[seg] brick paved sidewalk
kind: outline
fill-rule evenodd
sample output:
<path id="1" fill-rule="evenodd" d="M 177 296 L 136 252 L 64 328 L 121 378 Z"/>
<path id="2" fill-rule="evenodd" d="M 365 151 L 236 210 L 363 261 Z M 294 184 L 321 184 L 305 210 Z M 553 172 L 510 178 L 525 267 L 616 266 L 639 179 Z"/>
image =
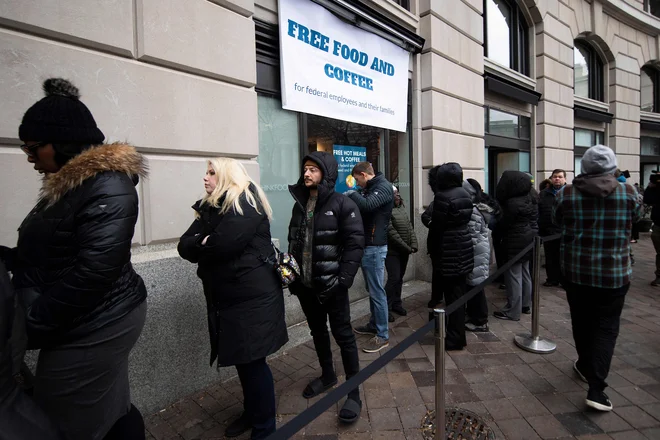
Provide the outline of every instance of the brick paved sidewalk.
<path id="1" fill-rule="evenodd" d="M 525 314 L 520 322 L 490 320 L 490 334 L 468 334 L 468 349 L 447 355 L 446 388 L 446 404 L 473 411 L 485 417 L 500 439 L 660 439 L 660 304 L 657 300 L 660 290 L 649 285 L 653 278 L 655 253 L 647 233 L 633 248 L 637 261 L 634 281 L 627 298 L 622 317 L 621 331 L 612 365 L 607 392 L 614 406 L 612 413 L 597 413 L 585 409 L 586 385 L 577 380 L 572 370 L 572 362 L 576 356 L 572 339 L 568 307 L 563 290 L 542 288 L 541 335 L 556 340 L 558 351 L 549 355 L 530 354 L 519 349 L 512 342 L 515 333 L 530 331 L 530 317 Z M 315 440 L 355 440 L 382 439 L 421 440 L 420 422 L 425 412 L 434 406 L 433 340 L 429 335 L 364 383 L 361 388 L 363 407 L 361 419 L 355 424 L 347 426 L 337 423 L 337 404 L 301 431 L 295 438 Z M 226 425 L 242 412 L 240 383 L 235 379 L 203 390 L 147 418 L 147 439 L 221 439 Z M 311 341 L 269 362 L 275 376 L 278 405 L 278 425 L 284 424 L 319 399 L 306 400 L 300 395 L 308 380 L 320 374 Z M 409 315 L 392 324 L 390 348 L 425 323 L 427 294 L 420 294 L 405 300 Z M 491 312 L 504 303 L 504 292 L 493 287 L 487 291 Z M 360 352 L 361 365 L 365 366 L 379 355 Z M 337 373 L 343 375 L 338 349 L 333 340 Z M 358 343 L 361 347 L 368 338 L 359 336 Z"/>

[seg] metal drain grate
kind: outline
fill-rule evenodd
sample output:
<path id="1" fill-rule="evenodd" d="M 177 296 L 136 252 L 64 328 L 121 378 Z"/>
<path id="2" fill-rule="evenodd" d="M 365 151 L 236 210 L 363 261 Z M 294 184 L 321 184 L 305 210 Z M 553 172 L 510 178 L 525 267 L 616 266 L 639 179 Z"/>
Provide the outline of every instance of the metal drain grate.
<path id="1" fill-rule="evenodd" d="M 495 435 L 493 431 L 483 420 L 480 416 L 470 411 L 457 408 L 450 408 L 445 410 L 446 430 L 446 438 L 453 440 L 495 440 Z M 422 433 L 425 440 L 433 440 L 435 435 L 435 410 L 427 412 L 422 421 Z"/>

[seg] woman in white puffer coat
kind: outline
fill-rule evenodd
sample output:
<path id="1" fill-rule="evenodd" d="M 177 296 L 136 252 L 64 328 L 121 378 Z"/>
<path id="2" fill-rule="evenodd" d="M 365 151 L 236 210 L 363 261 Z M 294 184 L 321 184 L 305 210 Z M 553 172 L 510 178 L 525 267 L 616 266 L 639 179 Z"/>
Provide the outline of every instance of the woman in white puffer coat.
<path id="1" fill-rule="evenodd" d="M 474 253 L 474 268 L 467 278 L 467 286 L 477 286 L 488 278 L 490 271 L 490 261 L 491 249 L 489 237 L 490 231 L 488 225 L 494 210 L 486 204 L 481 202 L 481 187 L 477 181 L 470 178 L 470 182 L 464 180 L 462 186 L 471 196 L 474 206 L 468 228 L 472 238 Z M 488 307 L 484 289 L 483 289 L 467 302 L 467 308 L 466 329 L 475 332 L 488 332 Z"/>

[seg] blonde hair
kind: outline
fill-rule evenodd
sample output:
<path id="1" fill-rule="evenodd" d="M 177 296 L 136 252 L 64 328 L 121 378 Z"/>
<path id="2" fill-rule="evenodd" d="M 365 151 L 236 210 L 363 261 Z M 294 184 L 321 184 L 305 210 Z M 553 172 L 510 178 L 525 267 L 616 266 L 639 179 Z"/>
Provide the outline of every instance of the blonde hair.
<path id="1" fill-rule="evenodd" d="M 261 187 L 251 179 L 244 166 L 236 160 L 229 158 L 220 157 L 207 160 L 207 166 L 209 166 L 215 171 L 218 182 L 211 194 L 206 194 L 201 201 L 202 205 L 207 204 L 220 209 L 220 214 L 226 214 L 231 208 L 240 215 L 243 215 L 243 210 L 240 204 L 240 198 L 244 193 L 248 203 L 261 215 L 260 206 L 269 220 L 272 220 L 272 209 Z M 255 195 L 250 188 L 251 183 L 257 191 Z M 224 196 L 221 207 L 219 203 Z"/>

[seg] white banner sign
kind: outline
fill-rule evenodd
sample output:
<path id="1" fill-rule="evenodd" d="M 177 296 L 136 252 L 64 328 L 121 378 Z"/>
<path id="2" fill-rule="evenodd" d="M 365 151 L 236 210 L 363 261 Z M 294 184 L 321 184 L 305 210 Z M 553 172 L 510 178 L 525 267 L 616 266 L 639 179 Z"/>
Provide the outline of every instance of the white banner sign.
<path id="1" fill-rule="evenodd" d="M 284 109 L 296 111 L 406 132 L 409 53 L 402 48 L 378 36 L 343 22 L 324 8 L 308 0 L 279 0 L 279 26 L 280 32 L 282 101 Z"/>

